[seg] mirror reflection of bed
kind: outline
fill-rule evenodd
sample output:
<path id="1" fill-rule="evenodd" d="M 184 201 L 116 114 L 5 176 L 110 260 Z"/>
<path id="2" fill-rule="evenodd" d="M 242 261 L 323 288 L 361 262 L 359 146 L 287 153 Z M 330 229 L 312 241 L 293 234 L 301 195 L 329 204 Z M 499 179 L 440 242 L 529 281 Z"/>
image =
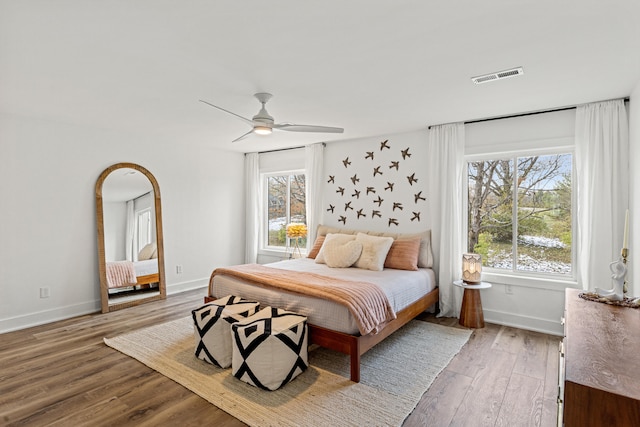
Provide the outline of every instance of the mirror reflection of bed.
<path id="1" fill-rule="evenodd" d="M 163 282 L 161 275 L 162 270 L 161 220 L 157 211 L 159 207 L 159 196 L 154 189 L 155 178 L 144 168 L 133 164 L 119 164 L 107 169 L 101 176 L 96 187 L 99 247 L 101 268 L 101 284 L 104 312 L 135 305 L 145 301 L 164 298 L 165 294 Z"/>

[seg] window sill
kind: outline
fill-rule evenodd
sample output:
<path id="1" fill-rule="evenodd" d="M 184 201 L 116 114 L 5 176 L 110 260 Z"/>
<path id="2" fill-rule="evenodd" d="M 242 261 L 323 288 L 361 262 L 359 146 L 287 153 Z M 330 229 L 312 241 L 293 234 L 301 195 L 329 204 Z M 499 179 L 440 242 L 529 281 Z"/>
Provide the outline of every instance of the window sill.
<path id="1" fill-rule="evenodd" d="M 562 291 L 566 288 L 579 288 L 577 281 L 572 278 L 565 279 L 556 277 L 538 277 L 488 271 L 484 270 L 482 273 L 482 280 L 488 282 L 498 284 L 505 284 L 517 286 L 558 291 Z"/>

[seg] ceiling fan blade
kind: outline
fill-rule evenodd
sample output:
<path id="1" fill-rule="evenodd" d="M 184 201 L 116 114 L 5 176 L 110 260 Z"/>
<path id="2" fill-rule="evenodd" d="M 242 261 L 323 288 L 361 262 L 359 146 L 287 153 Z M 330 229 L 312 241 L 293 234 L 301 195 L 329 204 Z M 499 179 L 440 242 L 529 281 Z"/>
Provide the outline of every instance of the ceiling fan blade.
<path id="1" fill-rule="evenodd" d="M 233 140 L 232 143 L 239 141 L 245 138 L 251 134 L 253 133 L 253 129 L 251 130 L 239 137 Z"/>
<path id="2" fill-rule="evenodd" d="M 253 121 L 249 119 L 232 112 L 215 105 L 203 100 L 199 101 L 202 102 L 210 106 L 225 112 L 234 116 L 235 116 L 243 121 L 253 127 Z"/>
<path id="3" fill-rule="evenodd" d="M 344 128 L 322 126 L 310 125 L 303 125 L 287 123 L 282 124 L 274 124 L 272 129 L 284 130 L 282 131 L 305 132 L 310 132 L 333 133 L 344 133 Z"/>

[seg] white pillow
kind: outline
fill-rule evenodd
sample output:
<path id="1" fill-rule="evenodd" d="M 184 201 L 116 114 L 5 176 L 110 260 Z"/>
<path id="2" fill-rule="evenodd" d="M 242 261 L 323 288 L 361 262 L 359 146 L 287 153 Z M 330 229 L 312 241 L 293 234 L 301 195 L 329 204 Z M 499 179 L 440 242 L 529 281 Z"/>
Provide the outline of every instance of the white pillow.
<path id="1" fill-rule="evenodd" d="M 386 257 L 393 243 L 394 239 L 391 237 L 383 237 L 373 236 L 362 233 L 358 233 L 356 236 L 356 241 L 362 243 L 363 247 L 361 257 L 355 262 L 355 267 L 375 271 L 382 271 Z"/>
<path id="2" fill-rule="evenodd" d="M 148 244 L 141 249 L 138 255 L 138 260 L 141 261 L 151 259 L 153 254 L 157 250 L 157 246 L 155 242 Z"/>
<path id="3" fill-rule="evenodd" d="M 343 243 L 335 239 L 328 243 L 324 250 L 324 259 L 328 267 L 337 268 L 345 268 L 350 267 L 358 260 L 361 255 L 363 247 L 362 243 L 352 240 Z"/>
<path id="4" fill-rule="evenodd" d="M 352 241 L 356 239 L 356 235 L 336 234 L 327 234 L 320 250 L 315 259 L 315 263 L 325 264 L 324 250 L 328 242 L 330 242 L 334 240 L 340 243 L 345 243 L 349 241 Z"/>

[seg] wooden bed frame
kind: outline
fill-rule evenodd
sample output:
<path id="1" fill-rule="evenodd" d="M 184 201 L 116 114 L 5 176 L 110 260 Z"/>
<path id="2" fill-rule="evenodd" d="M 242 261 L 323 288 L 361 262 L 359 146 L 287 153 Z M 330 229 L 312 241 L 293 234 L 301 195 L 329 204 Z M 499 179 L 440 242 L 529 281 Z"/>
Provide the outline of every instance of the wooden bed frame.
<path id="1" fill-rule="evenodd" d="M 159 283 L 159 273 L 155 273 L 141 276 L 137 276 L 137 285 L 145 285 L 153 283 Z"/>
<path id="2" fill-rule="evenodd" d="M 359 335 L 352 335 L 309 324 L 309 344 L 314 344 L 346 354 L 350 356 L 350 377 L 351 381 L 360 382 L 360 361 L 363 354 L 431 306 L 438 303 L 439 299 L 439 288 L 435 289 L 404 309 L 396 313 L 397 318 L 386 324 L 384 328 L 376 334 Z M 204 300 L 206 304 L 213 301 L 217 298 L 205 296 Z"/>

